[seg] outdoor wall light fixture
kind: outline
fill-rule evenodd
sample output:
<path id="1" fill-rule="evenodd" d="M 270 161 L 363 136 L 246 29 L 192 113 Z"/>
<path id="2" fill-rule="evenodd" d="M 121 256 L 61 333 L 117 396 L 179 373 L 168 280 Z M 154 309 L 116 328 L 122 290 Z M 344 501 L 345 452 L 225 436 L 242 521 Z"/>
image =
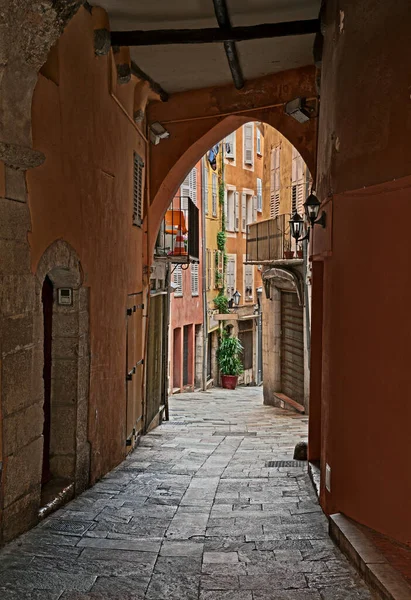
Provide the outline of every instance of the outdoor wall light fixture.
<path id="1" fill-rule="evenodd" d="M 150 126 L 150 139 L 153 144 L 156 145 L 160 142 L 161 139 L 166 139 L 170 136 L 170 132 L 165 129 L 159 122 L 153 122 Z"/>
<path id="2" fill-rule="evenodd" d="M 296 240 L 297 243 L 300 238 L 301 238 L 303 234 L 303 230 L 304 222 L 302 217 L 297 213 L 295 213 L 289 222 L 290 224 L 290 228 L 292 237 Z"/>
<path id="3" fill-rule="evenodd" d="M 239 290 L 236 290 L 233 295 L 232 297 L 234 301 L 235 306 L 238 306 L 240 302 L 241 295 L 242 294 L 237 291 Z"/>
<path id="4" fill-rule="evenodd" d="M 319 213 L 321 204 L 315 194 L 311 193 L 306 200 L 304 204 L 305 214 L 312 227 L 313 225 L 318 224 L 325 228 L 326 224 L 326 214 L 323 210 L 319 219 L 318 217 Z"/>
<path id="5" fill-rule="evenodd" d="M 310 120 L 313 115 L 313 109 L 307 105 L 305 98 L 295 98 L 285 104 L 285 113 L 292 117 L 300 123 L 304 123 Z"/>

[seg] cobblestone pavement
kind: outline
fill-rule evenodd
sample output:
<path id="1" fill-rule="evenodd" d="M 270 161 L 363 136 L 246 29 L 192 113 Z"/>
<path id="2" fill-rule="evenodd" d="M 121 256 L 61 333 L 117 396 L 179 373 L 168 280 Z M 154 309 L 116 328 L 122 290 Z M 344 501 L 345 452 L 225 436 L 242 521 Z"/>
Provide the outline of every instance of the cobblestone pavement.
<path id="1" fill-rule="evenodd" d="M 307 418 L 262 405 L 261 388 L 240 388 L 234 392 L 218 389 L 211 392 L 179 395 L 171 399 L 171 420 L 142 439 L 141 444 L 131 456 L 96 485 L 0 552 L 0 599 L 73 600 L 363 600 L 371 598 L 370 593 L 328 537 L 326 520 L 319 507 L 305 468 L 297 467 L 266 467 L 267 461 L 292 459 L 293 446 L 307 436 Z"/>

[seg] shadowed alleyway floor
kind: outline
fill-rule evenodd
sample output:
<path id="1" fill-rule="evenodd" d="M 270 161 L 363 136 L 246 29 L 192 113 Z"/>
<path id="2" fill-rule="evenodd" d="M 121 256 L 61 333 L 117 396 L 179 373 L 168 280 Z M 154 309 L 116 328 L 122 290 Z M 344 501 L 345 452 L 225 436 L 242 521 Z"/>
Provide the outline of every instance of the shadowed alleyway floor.
<path id="1" fill-rule="evenodd" d="M 216 389 L 210 392 L 185 394 L 171 398 L 171 420 L 143 438 L 140 445 L 129 458 L 96 485 L 0 552 L 0 599 L 73 600 L 303 600 L 365 600 L 373 597 L 328 537 L 326 520 L 319 507 L 305 467 L 267 467 L 267 461 L 292 459 L 294 445 L 307 436 L 307 417 L 263 405 L 261 388 L 240 388 L 235 391 Z"/>

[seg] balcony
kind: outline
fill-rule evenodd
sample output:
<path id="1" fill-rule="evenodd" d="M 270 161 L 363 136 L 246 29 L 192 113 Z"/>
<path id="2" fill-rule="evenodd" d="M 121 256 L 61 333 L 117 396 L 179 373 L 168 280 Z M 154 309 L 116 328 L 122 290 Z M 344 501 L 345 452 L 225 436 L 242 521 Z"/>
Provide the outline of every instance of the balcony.
<path id="1" fill-rule="evenodd" d="M 195 263 L 199 261 L 199 210 L 189 196 L 176 196 L 170 205 L 161 224 L 155 247 L 155 259 L 164 259 L 172 263 L 181 264 Z"/>
<path id="2" fill-rule="evenodd" d="M 246 255 L 246 263 L 251 264 L 270 264 L 276 261 L 281 260 L 302 259 L 302 253 L 300 249 L 295 247 L 295 240 L 291 237 L 289 222 L 290 218 L 290 214 L 284 214 L 277 217 L 250 224 L 247 228 Z"/>

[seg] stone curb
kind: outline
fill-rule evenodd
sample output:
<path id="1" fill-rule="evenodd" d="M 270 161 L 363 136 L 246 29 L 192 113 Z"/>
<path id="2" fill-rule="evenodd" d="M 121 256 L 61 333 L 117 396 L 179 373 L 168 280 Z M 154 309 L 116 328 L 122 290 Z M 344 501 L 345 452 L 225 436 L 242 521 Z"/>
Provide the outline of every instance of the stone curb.
<path id="1" fill-rule="evenodd" d="M 329 533 L 340 549 L 354 565 L 365 580 L 378 595 L 381 600 L 411 600 L 411 588 L 402 576 L 388 563 L 380 552 L 355 524 L 355 523 L 340 513 L 329 516 Z"/>

